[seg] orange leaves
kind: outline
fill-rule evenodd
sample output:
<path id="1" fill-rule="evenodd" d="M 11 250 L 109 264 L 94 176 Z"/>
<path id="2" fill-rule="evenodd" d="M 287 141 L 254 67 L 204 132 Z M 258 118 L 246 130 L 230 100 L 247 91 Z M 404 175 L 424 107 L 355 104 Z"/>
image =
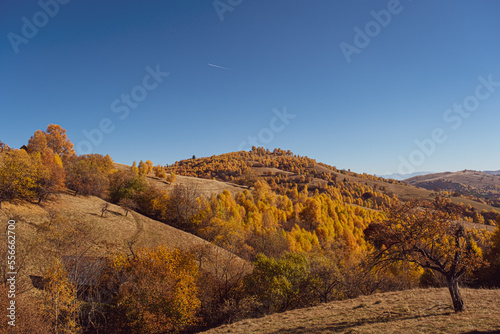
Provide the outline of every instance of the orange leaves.
<path id="1" fill-rule="evenodd" d="M 64 158 L 75 155 L 74 146 L 69 139 L 66 134 L 66 130 L 59 125 L 53 124 L 48 125 L 46 132 L 47 145 L 54 153 Z"/>
<path id="2" fill-rule="evenodd" d="M 126 283 L 122 284 L 118 297 L 118 304 L 125 308 L 125 320 L 135 333 L 160 333 L 174 331 L 179 331 L 197 321 L 196 315 L 201 303 L 197 296 L 196 280 L 198 276 L 198 267 L 192 256 L 179 250 L 169 250 L 165 245 L 154 249 L 141 249 L 137 251 L 134 258 L 128 260 L 122 255 L 115 256 L 112 262 L 115 270 L 124 273 L 127 278 Z"/>
<path id="3" fill-rule="evenodd" d="M 439 211 L 420 208 L 416 202 L 396 205 L 389 211 L 388 216 L 384 224 L 372 224 L 365 232 L 368 239 L 378 247 L 385 244 L 385 249 L 381 249 L 377 254 L 378 259 L 392 261 L 406 259 L 423 267 L 437 271 L 446 276 L 458 277 L 477 268 L 482 263 L 482 254 L 475 241 L 479 238 L 474 231 L 465 230 L 461 225 L 450 220 L 447 214 Z"/>

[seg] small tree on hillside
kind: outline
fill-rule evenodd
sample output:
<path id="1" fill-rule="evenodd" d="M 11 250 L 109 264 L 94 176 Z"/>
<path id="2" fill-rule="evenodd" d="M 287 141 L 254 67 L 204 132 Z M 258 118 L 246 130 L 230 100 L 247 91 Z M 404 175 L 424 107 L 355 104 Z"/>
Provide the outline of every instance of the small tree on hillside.
<path id="1" fill-rule="evenodd" d="M 126 212 L 125 216 L 127 216 L 129 211 L 137 209 L 137 205 L 133 199 L 129 198 L 123 198 L 119 200 L 118 205 L 120 205 Z"/>
<path id="2" fill-rule="evenodd" d="M 166 177 L 166 172 L 164 167 L 160 165 L 158 165 L 154 168 L 155 176 L 157 177 L 165 179 Z"/>
<path id="3" fill-rule="evenodd" d="M 365 238 L 375 246 L 376 250 L 374 254 L 375 265 L 389 264 L 401 261 L 406 261 L 441 274 L 446 278 L 455 312 L 465 311 L 465 307 L 459 290 L 458 281 L 465 274 L 479 267 L 482 263 L 482 252 L 476 244 L 476 233 L 470 230 L 465 230 L 463 226 L 450 220 L 448 214 L 441 211 L 431 210 L 420 208 L 418 202 L 394 205 L 389 211 L 385 223 L 371 223 L 365 231 Z"/>

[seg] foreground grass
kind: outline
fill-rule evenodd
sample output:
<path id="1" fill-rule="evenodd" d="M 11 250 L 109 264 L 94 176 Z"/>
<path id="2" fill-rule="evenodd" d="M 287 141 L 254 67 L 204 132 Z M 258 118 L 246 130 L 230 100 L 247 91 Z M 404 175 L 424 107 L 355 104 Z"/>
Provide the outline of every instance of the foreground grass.
<path id="1" fill-rule="evenodd" d="M 229 325 L 222 326 L 208 331 L 206 333 L 380 333 L 500 333 L 500 290 L 481 290 L 465 289 L 461 290 L 467 309 L 464 313 L 457 314 L 453 312 L 451 301 L 448 290 L 443 289 L 418 289 L 406 291 L 377 294 L 370 296 L 363 296 L 355 299 L 324 304 L 314 307 L 290 311 L 257 319 L 248 319 Z"/>

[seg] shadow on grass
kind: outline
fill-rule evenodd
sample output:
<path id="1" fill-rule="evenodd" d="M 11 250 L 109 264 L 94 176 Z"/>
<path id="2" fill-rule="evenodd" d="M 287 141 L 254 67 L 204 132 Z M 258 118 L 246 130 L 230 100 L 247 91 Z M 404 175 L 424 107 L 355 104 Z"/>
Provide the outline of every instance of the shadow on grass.
<path id="1" fill-rule="evenodd" d="M 109 213 L 116 216 L 125 216 L 125 214 L 115 211 L 109 210 L 108 209 L 104 215 L 105 216 L 101 216 L 101 213 L 95 214 L 97 213 L 88 212 L 89 215 L 91 215 L 99 217 L 106 218 L 106 214 Z"/>

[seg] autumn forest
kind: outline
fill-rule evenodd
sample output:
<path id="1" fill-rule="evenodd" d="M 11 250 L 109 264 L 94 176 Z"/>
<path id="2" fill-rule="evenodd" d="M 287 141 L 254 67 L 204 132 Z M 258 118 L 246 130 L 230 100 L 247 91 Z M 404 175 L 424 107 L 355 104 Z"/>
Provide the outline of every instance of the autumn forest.
<path id="1" fill-rule="evenodd" d="M 456 192 L 418 188 L 405 182 L 339 169 L 283 149 L 269 150 L 261 147 L 209 157 L 190 158 L 167 165 L 158 165 L 149 160 L 124 165 L 115 163 L 110 155 L 77 155 L 62 126 L 51 124 L 44 130 L 37 130 L 22 148 L 15 149 L 0 141 L 0 212 L 5 230 L 11 220 L 16 223 L 16 317 L 16 333 L 193 333 L 246 319 L 384 292 L 407 290 L 419 287 L 447 287 L 453 311 L 459 313 L 467 310 L 467 301 L 461 296 L 461 288 L 500 288 L 500 201 L 481 197 L 479 192 Z M 5 310 L 9 304 L 9 267 L 1 261 L 0 309 Z M 181 242 L 176 246 L 145 235 L 151 226 L 164 227 Z M 108 241 L 96 221 L 114 228 L 114 237 L 122 242 Z M 130 223 L 138 223 L 132 238 L 119 237 Z M 5 260 L 11 250 L 6 235 L 0 246 L 0 252 Z M 11 330 L 6 322 L 1 321 L 0 332 Z"/>

